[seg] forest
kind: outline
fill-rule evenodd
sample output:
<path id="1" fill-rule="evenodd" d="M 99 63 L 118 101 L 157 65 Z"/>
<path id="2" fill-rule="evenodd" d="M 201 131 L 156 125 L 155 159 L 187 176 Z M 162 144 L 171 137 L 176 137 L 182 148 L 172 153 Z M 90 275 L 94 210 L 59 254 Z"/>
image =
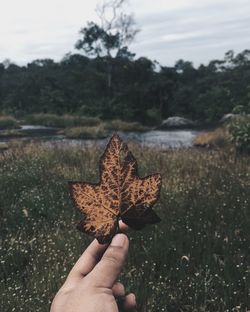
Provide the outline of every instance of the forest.
<path id="1" fill-rule="evenodd" d="M 100 117 L 102 119 L 119 119 L 127 121 L 138 121 L 147 125 L 153 125 L 170 116 L 177 115 L 205 122 L 213 122 L 219 120 L 224 114 L 232 112 L 240 106 L 247 113 L 249 112 L 250 94 L 250 50 L 245 50 L 236 55 L 232 50 L 227 52 L 223 60 L 212 60 L 206 65 L 201 65 L 196 69 L 190 61 L 178 60 L 173 67 L 163 66 L 145 57 L 136 58 L 134 54 L 130 52 L 127 47 L 123 47 L 113 58 L 110 54 L 102 55 L 87 55 L 82 53 L 68 54 L 60 61 L 56 62 L 52 59 L 38 59 L 24 66 L 17 65 L 7 60 L 0 63 L 0 113 L 5 114 L 10 114 L 19 118 L 24 115 L 36 113 L 71 114 Z"/>
<path id="2" fill-rule="evenodd" d="M 157 125 L 165 118 L 176 115 L 203 122 L 217 122 L 225 113 L 250 113 L 250 50 L 246 49 L 238 54 L 231 50 L 227 52 L 222 60 L 212 60 L 206 65 L 194 66 L 192 62 L 181 59 L 176 61 L 172 66 L 164 66 L 153 60 L 141 55 L 137 57 L 129 48 L 140 30 L 137 25 L 132 13 L 126 13 L 125 6 L 127 0 L 114 0 L 101 2 L 95 9 L 99 22 L 89 21 L 79 32 L 79 37 L 74 47 L 78 53 L 68 53 L 58 62 L 48 58 L 34 60 L 22 67 L 7 59 L 0 63 L 0 115 L 13 115 L 18 118 L 31 114 L 37 113 L 62 115 L 69 114 L 84 116 L 97 117 L 103 120 L 110 120 L 119 119 L 125 121 L 136 121 L 149 126 Z"/>

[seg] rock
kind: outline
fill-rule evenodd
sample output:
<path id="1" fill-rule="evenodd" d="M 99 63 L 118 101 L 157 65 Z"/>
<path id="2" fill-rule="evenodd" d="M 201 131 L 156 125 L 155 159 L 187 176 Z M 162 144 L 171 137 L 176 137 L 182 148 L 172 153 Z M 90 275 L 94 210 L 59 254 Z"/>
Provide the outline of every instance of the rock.
<path id="1" fill-rule="evenodd" d="M 230 113 L 224 115 L 223 116 L 220 120 L 221 123 L 224 123 L 229 121 L 233 119 L 238 116 L 238 115 Z"/>
<path id="2" fill-rule="evenodd" d="M 239 118 L 242 116 L 248 116 L 246 117 L 250 118 L 250 114 L 239 114 L 227 113 L 229 114 L 225 114 L 220 120 L 221 123 L 224 123 L 230 121 L 234 119 Z"/>
<path id="3" fill-rule="evenodd" d="M 158 129 L 162 129 L 162 130 L 166 129 L 177 128 L 190 128 L 196 125 L 195 124 L 192 120 L 186 118 L 175 116 L 168 118 L 162 122 Z"/>

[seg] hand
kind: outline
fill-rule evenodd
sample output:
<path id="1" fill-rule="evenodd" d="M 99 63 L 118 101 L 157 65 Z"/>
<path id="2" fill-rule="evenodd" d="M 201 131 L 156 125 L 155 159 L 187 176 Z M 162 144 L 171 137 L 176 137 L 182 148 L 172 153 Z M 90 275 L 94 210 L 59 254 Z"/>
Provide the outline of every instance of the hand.
<path id="1" fill-rule="evenodd" d="M 124 311 L 129 311 L 135 309 L 136 303 L 134 294 L 125 295 L 125 291 L 124 286 L 116 281 L 123 266 L 128 252 L 129 242 L 127 236 L 123 234 L 117 234 L 113 239 L 110 245 L 100 245 L 96 239 L 91 243 L 79 259 L 69 274 L 64 284 L 58 292 L 52 303 L 50 312 L 119 312 L 116 299 L 122 303 L 122 307 Z M 125 227 L 123 223 L 121 227 L 123 231 Z"/>

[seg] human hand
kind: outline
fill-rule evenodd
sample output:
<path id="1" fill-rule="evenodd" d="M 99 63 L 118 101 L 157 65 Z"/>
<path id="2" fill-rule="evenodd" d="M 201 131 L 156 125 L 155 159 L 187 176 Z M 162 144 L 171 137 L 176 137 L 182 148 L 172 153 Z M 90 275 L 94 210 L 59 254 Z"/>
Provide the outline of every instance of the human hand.
<path id="1" fill-rule="evenodd" d="M 135 309 L 136 303 L 134 294 L 125 295 L 125 291 L 124 286 L 120 283 L 116 282 L 120 272 L 123 266 L 128 252 L 129 242 L 127 236 L 123 234 L 116 234 L 110 245 L 100 245 L 96 239 L 91 243 L 79 259 L 69 274 L 64 284 L 58 292 L 53 301 L 50 312 L 119 312 L 116 299 L 122 303 L 122 307 L 124 311 L 129 311 Z M 120 229 L 124 230 L 126 226 L 122 224 Z"/>

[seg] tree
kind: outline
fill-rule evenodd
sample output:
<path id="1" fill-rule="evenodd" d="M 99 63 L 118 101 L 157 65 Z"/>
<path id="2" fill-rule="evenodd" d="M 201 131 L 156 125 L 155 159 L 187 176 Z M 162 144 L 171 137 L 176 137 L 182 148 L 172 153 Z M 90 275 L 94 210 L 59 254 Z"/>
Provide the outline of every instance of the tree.
<path id="1" fill-rule="evenodd" d="M 139 30 L 136 27 L 134 18 L 132 14 L 125 14 L 123 11 L 123 7 L 126 1 L 127 0 L 107 0 L 101 5 L 97 6 L 96 11 L 100 21 L 100 25 L 93 22 L 88 22 L 87 26 L 81 29 L 80 32 L 82 39 L 78 40 L 75 46 L 77 50 L 83 50 L 88 55 L 103 59 L 107 65 L 107 84 L 109 89 L 112 87 L 112 58 L 125 57 L 131 58 L 132 54 L 128 51 L 127 46 L 132 42 Z"/>
<path id="2" fill-rule="evenodd" d="M 129 45 L 134 39 L 139 30 L 136 26 L 134 18 L 132 14 L 127 14 L 123 12 L 123 8 L 127 0 L 106 0 L 102 5 L 98 5 L 96 9 L 97 15 L 99 16 L 101 23 L 101 28 L 105 31 L 105 36 L 104 40 L 107 51 L 107 55 L 111 57 L 112 49 L 116 55 L 123 49 Z"/>
<path id="3" fill-rule="evenodd" d="M 105 31 L 98 25 L 93 22 L 88 22 L 86 27 L 85 27 L 80 30 L 80 34 L 84 35 L 83 36 L 83 39 L 78 40 L 75 46 L 78 50 L 79 50 L 83 49 L 86 53 L 86 54 L 90 56 L 99 57 L 103 54 L 106 55 L 105 50 L 106 46 L 105 39 Z"/>

